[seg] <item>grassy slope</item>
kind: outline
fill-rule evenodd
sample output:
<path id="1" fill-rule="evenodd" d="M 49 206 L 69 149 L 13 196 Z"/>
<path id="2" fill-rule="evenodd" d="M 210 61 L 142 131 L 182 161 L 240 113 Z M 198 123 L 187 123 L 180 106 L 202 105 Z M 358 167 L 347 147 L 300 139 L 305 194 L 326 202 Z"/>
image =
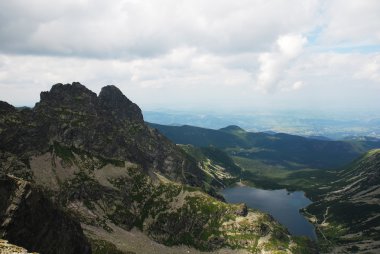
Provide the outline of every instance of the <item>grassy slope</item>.
<path id="1" fill-rule="evenodd" d="M 316 169 L 307 168 L 294 171 L 289 171 L 286 167 L 275 165 L 267 165 L 258 160 L 249 159 L 235 156 L 233 158 L 237 165 L 239 165 L 243 170 L 240 178 L 248 184 L 259 188 L 274 189 L 285 188 L 289 190 L 301 190 L 305 191 L 308 197 L 315 200 L 322 191 L 320 188 L 336 177 L 335 172 Z"/>
<path id="2" fill-rule="evenodd" d="M 208 184 L 215 186 L 224 187 L 233 183 L 237 181 L 241 173 L 241 168 L 235 164 L 233 160 L 228 154 L 221 150 L 217 148 L 213 147 L 206 147 L 198 148 L 191 145 L 179 145 L 183 150 L 197 161 L 199 167 L 205 172 L 207 176 L 206 180 Z"/>
<path id="3" fill-rule="evenodd" d="M 380 195 L 380 150 L 378 149 L 369 152 L 336 174 L 335 181 L 322 187 L 324 192 L 317 201 L 307 208 L 306 212 L 317 225 L 321 236 L 321 244 L 327 250 L 331 249 L 333 246 L 340 251 L 352 252 L 357 251 L 371 253 L 377 253 L 380 249 Z"/>

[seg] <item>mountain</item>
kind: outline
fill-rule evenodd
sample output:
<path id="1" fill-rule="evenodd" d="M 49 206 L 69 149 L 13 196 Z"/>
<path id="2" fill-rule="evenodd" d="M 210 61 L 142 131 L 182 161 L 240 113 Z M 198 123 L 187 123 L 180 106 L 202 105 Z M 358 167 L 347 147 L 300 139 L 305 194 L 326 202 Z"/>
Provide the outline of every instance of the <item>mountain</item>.
<path id="1" fill-rule="evenodd" d="M 285 168 L 290 169 L 310 168 L 325 169 L 338 168 L 352 161 L 369 149 L 380 147 L 380 142 L 372 141 L 358 141 L 354 142 L 321 140 L 292 135 L 281 133 L 270 134 L 261 132 L 255 133 L 246 131 L 237 126 L 230 126 L 217 130 L 203 128 L 185 125 L 186 126 L 168 126 L 149 123 L 150 126 L 157 129 L 175 143 L 180 144 L 189 144 L 200 147 L 214 146 L 226 150 L 230 155 L 257 160 L 269 165 L 279 165 Z"/>
<path id="2" fill-rule="evenodd" d="M 26 108 L 19 110 L 5 102 L 0 102 L 0 168 L 3 175 L 14 176 L 29 181 L 43 191 L 64 213 L 80 222 L 86 236 L 89 240 L 95 253 L 147 253 L 153 244 L 152 240 L 170 246 L 183 244 L 202 250 L 216 250 L 222 248 L 245 249 L 250 252 L 261 253 L 273 251 L 280 253 L 314 253 L 313 247 L 306 240 L 293 237 L 279 224 L 268 215 L 258 211 L 249 209 L 243 204 L 225 204 L 215 190 L 226 180 L 226 176 L 234 176 L 234 171 L 239 168 L 222 153 L 216 150 L 201 150 L 202 160 L 198 160 L 188 151 L 174 144 L 156 130 L 149 127 L 145 124 L 139 107 L 122 94 L 119 89 L 113 86 L 105 86 L 98 96 L 79 83 L 54 85 L 49 92 L 41 92 L 41 100 L 31 109 Z M 37 233 L 35 241 L 44 242 L 45 236 Z M 49 236 L 57 233 L 59 228 L 48 228 L 52 230 Z M 150 243 L 141 245 L 142 239 Z M 57 244 L 55 239 L 48 244 Z M 21 239 L 12 239 L 11 243 Z"/>
<path id="3" fill-rule="evenodd" d="M 70 85 L 64 85 L 60 84 L 54 85 L 50 91 L 41 93 L 41 101 L 31 110 L 26 109 L 19 111 L 9 105 L 4 104 L 0 105 L 0 111 L 6 112 L 0 126 L 2 128 L 0 149 L 26 159 L 32 155 L 45 153 L 51 150 L 55 142 L 67 147 L 73 147 L 112 159 L 131 161 L 143 166 L 144 170 L 150 169 L 160 171 L 178 181 L 195 185 L 201 185 L 202 172 L 187 161 L 179 149 L 159 133 L 147 127 L 144 123 L 140 108 L 128 99 L 115 86 L 107 86 L 103 88 L 98 96 L 79 83 L 74 83 Z"/>
<path id="4" fill-rule="evenodd" d="M 376 149 L 368 152 L 360 158 L 352 163 L 343 170 L 338 172 L 330 184 L 320 187 L 324 191 L 309 208 L 308 206 L 305 212 L 312 222 L 316 224 L 321 241 L 327 250 L 339 253 L 379 253 L 380 251 L 380 178 L 380 149 Z"/>

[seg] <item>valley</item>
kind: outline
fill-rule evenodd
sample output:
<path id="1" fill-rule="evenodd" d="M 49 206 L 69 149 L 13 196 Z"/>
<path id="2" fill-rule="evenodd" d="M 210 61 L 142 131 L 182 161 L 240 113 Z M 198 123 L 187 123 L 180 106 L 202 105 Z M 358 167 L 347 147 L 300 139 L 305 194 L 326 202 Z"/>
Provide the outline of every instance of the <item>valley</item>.
<path id="1" fill-rule="evenodd" d="M 176 143 L 189 143 L 195 146 L 207 146 L 221 149 L 232 158 L 235 164 L 241 168 L 238 179 L 246 185 L 262 189 L 276 190 L 283 189 L 290 191 L 304 191 L 306 195 L 313 203 L 300 210 L 315 226 L 318 239 L 319 252 L 324 253 L 378 253 L 380 232 L 379 212 L 380 206 L 378 195 L 380 162 L 379 151 L 375 149 L 380 146 L 378 141 L 372 139 L 334 141 L 318 140 L 284 134 L 249 133 L 236 126 L 231 126 L 217 130 L 188 126 L 165 126 L 152 124 Z M 351 158 L 345 162 L 344 158 Z M 239 196 L 244 197 L 245 193 Z"/>

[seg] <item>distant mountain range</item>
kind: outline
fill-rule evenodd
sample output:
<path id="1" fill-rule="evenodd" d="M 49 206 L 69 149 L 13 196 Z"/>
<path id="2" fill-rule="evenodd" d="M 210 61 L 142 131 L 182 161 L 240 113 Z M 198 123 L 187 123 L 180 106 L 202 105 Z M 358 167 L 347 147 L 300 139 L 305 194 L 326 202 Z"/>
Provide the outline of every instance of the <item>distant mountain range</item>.
<path id="1" fill-rule="evenodd" d="M 312 138 L 309 138 L 281 133 L 248 132 L 237 126 L 230 126 L 217 130 L 186 125 L 182 126 L 168 126 L 150 123 L 150 126 L 157 129 L 175 143 L 180 144 L 189 144 L 200 147 L 214 146 L 225 150 L 231 155 L 262 161 L 266 164 L 275 165 L 280 165 L 289 169 L 313 168 L 322 169 L 333 169 L 338 168 L 350 162 L 365 152 L 371 149 L 380 147 L 380 141 L 376 140 L 342 141 L 336 141 Z"/>
<path id="2" fill-rule="evenodd" d="M 278 133 L 287 133 L 306 137 L 311 136 L 322 136 L 330 139 L 337 140 L 343 139 L 348 136 L 364 136 L 380 138 L 380 113 L 378 112 L 338 112 L 312 112 L 299 110 L 294 112 L 290 110 L 273 112 L 266 110 L 249 109 L 249 112 L 235 112 L 231 113 L 225 112 L 198 112 L 176 111 L 170 110 L 144 111 L 144 119 L 149 122 L 165 125 L 175 126 L 188 125 L 197 126 L 205 128 L 218 129 L 231 125 L 237 125 L 249 131 L 258 132 L 265 132 L 270 131 Z"/>

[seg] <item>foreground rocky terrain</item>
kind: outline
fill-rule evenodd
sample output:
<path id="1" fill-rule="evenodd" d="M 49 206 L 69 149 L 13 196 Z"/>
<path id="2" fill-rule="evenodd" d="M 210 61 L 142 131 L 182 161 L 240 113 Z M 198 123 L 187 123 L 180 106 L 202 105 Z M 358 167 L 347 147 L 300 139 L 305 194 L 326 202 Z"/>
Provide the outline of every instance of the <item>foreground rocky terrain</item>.
<path id="1" fill-rule="evenodd" d="M 8 241 L 4 240 L 0 240 L 0 253 L 5 254 L 32 254 L 25 249 L 15 245 L 8 243 Z M 34 254 L 36 254 L 35 252 Z"/>
<path id="2" fill-rule="evenodd" d="M 91 247 L 83 233 L 79 223 L 63 212 L 58 209 L 42 194 L 41 190 L 34 187 L 29 183 L 18 178 L 2 175 L 0 179 L 0 237 L 8 240 L 12 243 L 22 246 L 30 250 L 45 253 L 91 253 Z"/>
<path id="3" fill-rule="evenodd" d="M 180 147 L 173 144 L 156 130 L 145 125 L 140 109 L 113 86 L 104 87 L 98 96 L 79 83 L 54 85 L 50 91 L 41 93 L 41 101 L 32 109 L 17 109 L 5 102 L 0 102 L 0 168 L 4 179 L 21 182 L 42 196 L 37 200 L 46 200 L 52 210 L 66 218 L 74 218 L 78 222 L 60 221 L 60 226 L 69 228 L 72 224 L 78 231 L 67 230 L 67 239 L 74 237 L 84 245 L 88 246 L 75 223 L 80 222 L 94 253 L 145 253 L 144 246 L 139 249 L 129 249 L 120 236 L 135 232 L 142 232 L 151 239 L 167 246 L 184 245 L 207 251 L 217 250 L 222 248 L 241 249 L 254 253 L 314 253 L 312 245 L 305 239 L 291 237 L 288 232 L 269 215 L 249 209 L 243 204 L 234 205 L 223 203 L 216 190 L 226 180 L 233 178 L 234 173 L 217 161 L 220 156 L 200 162 Z M 45 253 L 44 244 L 58 246 L 59 242 L 52 238 L 61 228 L 42 223 L 43 230 L 35 227 L 34 241 L 42 245 L 29 250 Z M 14 232 L 14 239 L 7 233 L 1 237 L 24 247 L 28 247 L 29 237 L 20 237 L 27 223 L 14 216 L 15 225 L 9 225 L 6 232 Z M 30 195 L 25 195 L 25 202 L 31 206 L 19 206 L 18 213 L 35 215 L 33 203 L 29 202 Z M 14 200 L 19 188 L 9 188 L 8 194 L 0 196 L 5 200 Z M 36 213 L 50 219 L 50 210 L 45 208 L 43 213 Z M 72 253 L 65 250 L 51 253 Z"/>

